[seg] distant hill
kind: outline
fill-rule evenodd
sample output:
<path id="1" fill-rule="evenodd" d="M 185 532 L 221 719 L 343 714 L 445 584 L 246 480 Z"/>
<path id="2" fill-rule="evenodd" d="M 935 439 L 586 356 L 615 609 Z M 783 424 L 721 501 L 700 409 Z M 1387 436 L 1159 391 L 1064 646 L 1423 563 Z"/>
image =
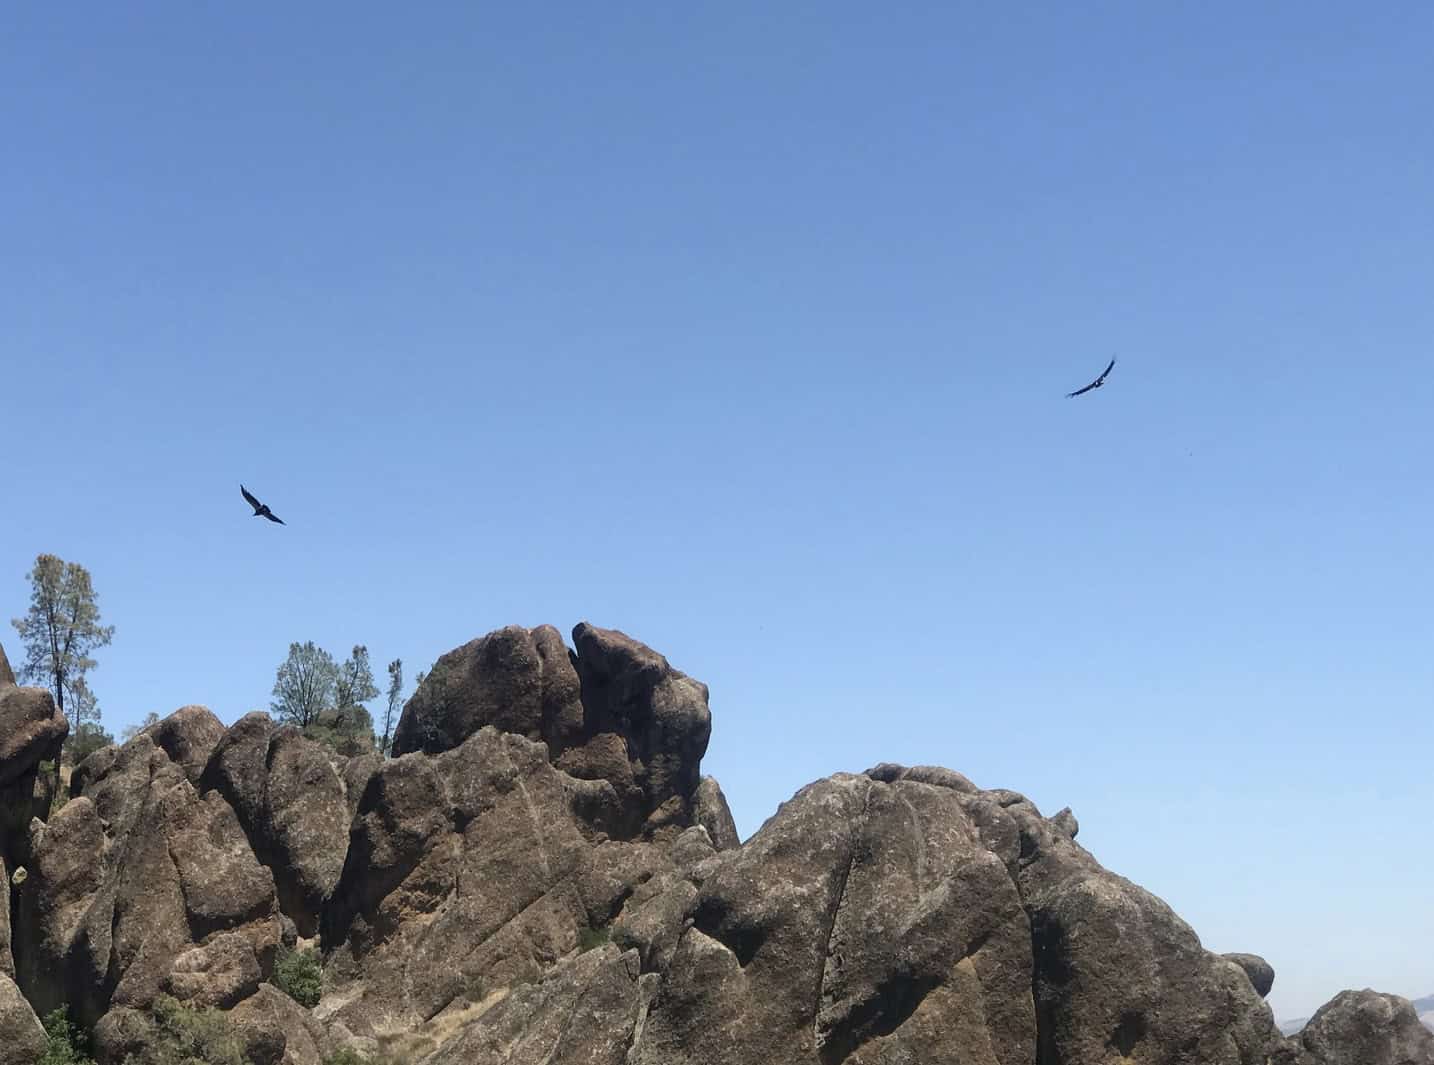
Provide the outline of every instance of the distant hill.
<path id="1" fill-rule="evenodd" d="M 1422 998 L 1411 1000 L 1425 1026 L 1434 1032 L 1434 994 Z M 1300 1031 L 1309 1021 L 1309 1016 L 1278 1022 L 1279 1029 L 1286 1036 L 1292 1035 Z"/>

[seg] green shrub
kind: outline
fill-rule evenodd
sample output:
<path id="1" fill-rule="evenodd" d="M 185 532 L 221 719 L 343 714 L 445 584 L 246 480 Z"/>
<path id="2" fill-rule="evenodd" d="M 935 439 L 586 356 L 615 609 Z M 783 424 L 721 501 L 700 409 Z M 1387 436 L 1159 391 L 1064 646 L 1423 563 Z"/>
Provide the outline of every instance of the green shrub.
<path id="1" fill-rule="evenodd" d="M 198 1009 L 184 1006 L 169 996 L 159 996 L 151 1009 L 156 1028 L 146 1041 L 144 1051 L 126 1057 L 124 1065 L 252 1065 L 244 1055 L 244 1044 L 225 1015 L 216 1009 Z"/>
<path id="2" fill-rule="evenodd" d="M 98 724 L 93 722 L 83 722 L 69 735 L 67 752 L 72 760 L 72 764 L 77 766 L 90 755 L 99 750 L 115 743 L 115 737 Z"/>
<path id="3" fill-rule="evenodd" d="M 382 1050 L 374 1057 L 366 1056 L 358 1051 L 351 1047 L 344 1047 L 326 1055 L 322 1060 L 322 1065 L 402 1065 L 401 1060 Z"/>
<path id="4" fill-rule="evenodd" d="M 322 969 L 318 952 L 313 949 L 298 951 L 283 949 L 277 959 L 271 983 L 301 1005 L 311 1009 L 318 1004 L 322 993 Z"/>
<path id="5" fill-rule="evenodd" d="M 601 947 L 611 941 L 611 934 L 609 928 L 593 928 L 589 927 L 581 930 L 578 936 L 578 944 L 579 954 Z"/>
<path id="6" fill-rule="evenodd" d="M 87 1054 L 88 1041 L 84 1033 L 70 1022 L 67 1012 L 64 1008 L 58 1008 L 46 1015 L 42 1022 L 46 1035 L 47 1042 L 45 1054 L 36 1065 L 93 1065 Z"/>

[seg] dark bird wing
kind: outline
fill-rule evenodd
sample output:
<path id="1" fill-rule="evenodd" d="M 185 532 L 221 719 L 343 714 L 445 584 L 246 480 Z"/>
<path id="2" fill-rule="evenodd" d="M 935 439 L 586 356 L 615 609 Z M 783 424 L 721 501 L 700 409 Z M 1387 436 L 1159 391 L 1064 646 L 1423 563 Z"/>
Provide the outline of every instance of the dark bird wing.
<path id="1" fill-rule="evenodd" d="M 279 518 L 266 508 L 262 512 L 264 517 L 273 522 L 281 524 L 286 524 Z"/>
<path id="2" fill-rule="evenodd" d="M 241 492 L 245 500 L 257 511 L 261 508 L 262 504 L 241 484 Z"/>
<path id="3" fill-rule="evenodd" d="M 1096 380 L 1084 387 L 1076 391 L 1067 394 L 1067 398 L 1073 398 L 1083 394 L 1103 384 L 1103 383 L 1115 365 L 1116 360 L 1114 357 L 1105 369 Z"/>

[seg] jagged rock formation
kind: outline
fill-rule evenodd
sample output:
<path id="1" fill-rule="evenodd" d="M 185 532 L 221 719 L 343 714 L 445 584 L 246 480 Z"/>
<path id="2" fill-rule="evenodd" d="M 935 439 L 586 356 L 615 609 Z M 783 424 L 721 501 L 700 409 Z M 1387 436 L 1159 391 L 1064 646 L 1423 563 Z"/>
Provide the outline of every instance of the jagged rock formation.
<path id="1" fill-rule="evenodd" d="M 552 765 L 577 779 L 606 781 L 618 800 L 607 829 L 621 838 L 672 836 L 693 821 L 694 808 L 701 799 L 719 820 L 726 801 L 700 795 L 699 765 L 711 734 L 707 687 L 672 668 L 665 658 L 625 634 L 580 623 L 573 631 L 576 652 L 568 651 L 555 627 L 543 626 L 530 630 L 510 625 L 442 656 L 404 709 L 395 733 L 394 755 L 418 751 L 436 755 L 454 749 L 486 725 L 545 744 Z"/>
<path id="2" fill-rule="evenodd" d="M 4 974 L 0 974 L 0 1065 L 32 1065 L 39 1060 L 45 1049 L 46 1042 L 44 1030 L 32 1009 L 12 979 Z"/>
<path id="3" fill-rule="evenodd" d="M 23 843 L 34 808 L 35 783 L 41 762 L 57 763 L 70 725 L 57 709 L 49 692 L 41 688 L 17 686 L 4 649 L 0 646 L 0 859 L 11 871 L 23 862 Z"/>
<path id="4" fill-rule="evenodd" d="M 1215 956 L 1161 900 L 1104 868 L 1074 840 L 1080 827 L 1069 808 L 1047 818 L 1019 792 L 981 789 L 953 770 L 884 764 L 808 784 L 742 845 L 719 785 L 699 772 L 711 727 L 706 688 L 625 634 L 579 624 L 570 652 L 552 627 L 502 629 L 445 655 L 402 712 L 394 758 L 343 757 L 258 713 L 225 730 L 204 708 L 187 707 L 124 745 L 97 752 L 74 772 L 73 798 L 49 823 L 30 821 L 22 843 L 26 877 L 14 891 L 14 969 L 29 1006 L 0 990 L 0 1038 L 34 1039 L 34 1013 L 66 1002 L 94 1031 L 101 1065 L 119 1062 L 152 1032 L 146 1010 L 158 994 L 230 1011 L 255 1065 L 314 1065 L 343 1045 L 427 1065 L 1064 1065 L 1126 1061 L 1180 1065 L 1434 1065 L 1408 1003 L 1367 992 L 1334 1000 L 1297 1040 L 1281 1037 L 1265 1003 L 1274 972 L 1256 955 Z M 278 945 L 317 935 L 325 961 L 323 1001 L 308 1011 L 269 985 Z M 29 741 L 23 760 L 53 741 L 52 709 L 27 696 L 16 719 L 47 741 Z"/>

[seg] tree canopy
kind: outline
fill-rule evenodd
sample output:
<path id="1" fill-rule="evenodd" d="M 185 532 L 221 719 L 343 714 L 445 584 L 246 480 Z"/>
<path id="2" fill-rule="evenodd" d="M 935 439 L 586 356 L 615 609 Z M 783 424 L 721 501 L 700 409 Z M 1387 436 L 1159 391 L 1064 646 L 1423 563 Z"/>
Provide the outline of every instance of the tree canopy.
<path id="1" fill-rule="evenodd" d="M 24 645 L 26 658 L 20 669 L 20 679 L 49 686 L 59 710 L 71 720 L 73 736 L 87 723 L 98 724 L 100 714 L 96 698 L 87 685 L 86 674 L 97 665 L 91 652 L 110 643 L 115 628 L 100 624 L 100 614 L 90 574 L 84 566 L 49 554 L 40 554 L 30 574 L 31 603 L 25 617 L 11 619 Z"/>
<path id="2" fill-rule="evenodd" d="M 288 656 L 278 668 L 270 711 L 278 720 L 301 728 L 309 735 L 347 754 L 373 749 L 376 743 L 372 716 L 364 704 L 380 695 L 372 675 L 367 646 L 355 645 L 349 658 L 339 664 L 331 654 L 311 641 L 291 643 Z"/>
<path id="3" fill-rule="evenodd" d="M 290 643 L 288 657 L 279 667 L 272 693 L 271 711 L 278 720 L 304 728 L 312 724 L 323 710 L 333 707 L 339 670 L 332 656 L 312 641 Z"/>

